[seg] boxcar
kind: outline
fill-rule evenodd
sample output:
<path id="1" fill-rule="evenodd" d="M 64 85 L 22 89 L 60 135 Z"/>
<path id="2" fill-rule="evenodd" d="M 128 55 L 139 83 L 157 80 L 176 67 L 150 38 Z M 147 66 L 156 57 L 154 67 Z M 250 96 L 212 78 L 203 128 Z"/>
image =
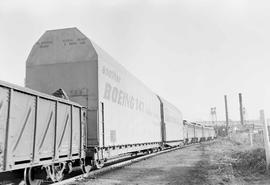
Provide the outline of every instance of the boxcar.
<path id="1" fill-rule="evenodd" d="M 209 134 L 209 128 L 207 126 L 203 126 L 203 130 L 204 140 L 208 140 Z"/>
<path id="2" fill-rule="evenodd" d="M 186 130 L 185 137 L 185 142 L 188 144 L 194 142 L 195 142 L 195 128 L 194 124 L 193 124 L 189 122 L 186 121 L 184 122 L 185 128 L 184 130 Z"/>
<path id="3" fill-rule="evenodd" d="M 35 179 L 32 175 L 37 173 L 44 169 L 52 169 L 47 171 L 49 176 L 54 180 L 59 180 L 63 177 L 55 174 L 66 168 L 66 165 L 73 165 L 76 161 L 79 165 L 81 160 L 85 158 L 85 153 L 84 149 L 86 142 L 84 128 L 86 118 L 85 113 L 85 109 L 81 106 L 75 103 L 62 99 L 51 96 L 4 82 L 0 81 L 0 172 L 6 172 L 21 169 L 25 169 L 24 177 L 27 182 L 31 181 Z"/>
<path id="4" fill-rule="evenodd" d="M 87 120 L 87 155 L 97 168 L 102 166 L 105 161 L 120 154 L 131 152 L 143 151 L 159 147 L 162 141 L 161 130 L 160 103 L 156 95 L 105 52 L 76 28 L 69 28 L 67 29 L 55 30 L 47 31 L 38 41 L 33 47 L 26 64 L 26 86 L 33 89 L 46 93 L 50 93 L 61 87 L 67 93 L 71 100 L 88 107 Z"/>
<path id="5" fill-rule="evenodd" d="M 206 126 L 204 127 L 205 131 L 205 139 L 207 140 L 211 140 L 211 133 L 213 129 L 212 127 Z"/>
<path id="6" fill-rule="evenodd" d="M 179 145 L 184 143 L 183 122 L 182 113 L 173 105 L 164 99 L 159 97 L 160 103 L 161 116 L 162 132 L 162 140 L 164 144 L 170 146 L 174 146 Z"/>
<path id="7" fill-rule="evenodd" d="M 188 132 L 187 121 L 185 120 L 183 120 L 183 132 L 184 144 L 187 144 L 188 142 Z"/>
<path id="8" fill-rule="evenodd" d="M 203 137 L 203 127 L 201 125 L 194 123 L 193 122 L 195 129 L 195 140 L 196 142 L 200 142 Z"/>
<path id="9" fill-rule="evenodd" d="M 210 138 L 212 139 L 216 138 L 216 133 L 214 127 L 211 127 L 210 132 Z"/>

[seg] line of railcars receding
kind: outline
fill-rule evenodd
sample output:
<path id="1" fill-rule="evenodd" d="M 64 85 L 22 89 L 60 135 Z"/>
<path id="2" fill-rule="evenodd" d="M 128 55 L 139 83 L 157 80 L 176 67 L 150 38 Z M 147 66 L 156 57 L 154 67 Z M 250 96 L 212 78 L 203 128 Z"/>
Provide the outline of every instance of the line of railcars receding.
<path id="1" fill-rule="evenodd" d="M 184 130 L 183 128 L 184 133 L 185 143 L 187 144 L 199 142 L 211 140 L 215 138 L 216 136 L 216 134 L 214 128 L 210 126 L 203 126 L 203 125 L 192 122 L 189 122 L 185 120 L 183 120 L 183 122 Z"/>
<path id="2" fill-rule="evenodd" d="M 72 171 L 74 166 L 79 166 L 86 174 L 92 167 L 101 168 L 105 162 L 128 153 L 151 152 L 170 147 L 213 139 L 213 128 L 183 121 L 181 112 L 172 104 L 154 93 L 76 28 L 64 29 L 47 31 L 33 47 L 26 63 L 26 86 L 34 90 L 15 87 L 1 83 L 0 98 L 0 132 L 7 133 L 5 137 L 0 137 L 0 154 L 0 172 L 21 169 L 25 169 L 24 177 L 26 184 L 39 184 L 44 175 L 54 181 L 62 180 L 64 173 Z M 50 94 L 61 87 L 73 102 L 53 97 L 42 93 Z M 15 99 L 13 94 L 18 88 L 23 95 L 21 99 Z M 12 119 L 17 120 L 16 128 L 10 130 Z M 1 109 L 4 101 L 7 109 Z M 22 149 L 22 153 L 18 152 L 17 148 Z M 28 149 L 23 151 L 26 144 Z M 7 135 L 12 137 L 8 139 Z"/>

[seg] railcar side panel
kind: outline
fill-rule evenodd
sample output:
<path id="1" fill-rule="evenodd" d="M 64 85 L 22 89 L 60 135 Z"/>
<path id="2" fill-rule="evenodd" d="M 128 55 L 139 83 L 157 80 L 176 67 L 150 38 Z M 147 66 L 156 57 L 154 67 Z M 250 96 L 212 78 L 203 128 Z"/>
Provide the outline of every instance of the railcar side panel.
<path id="1" fill-rule="evenodd" d="M 80 152 L 80 146 L 81 142 L 80 133 L 81 125 L 80 127 L 81 119 L 80 112 L 80 108 L 76 107 L 73 106 L 72 109 L 72 130 L 71 146 L 72 144 L 71 152 L 72 156 L 79 156 Z"/>
<path id="2" fill-rule="evenodd" d="M 181 112 L 173 105 L 164 99 L 162 98 L 160 98 L 161 102 L 163 105 L 164 123 L 165 131 L 166 133 L 164 139 L 165 137 L 165 142 L 183 141 L 184 137 L 183 132 L 183 121 Z"/>
<path id="3" fill-rule="evenodd" d="M 205 129 L 202 125 L 201 127 L 202 131 L 202 138 L 205 138 Z"/>
<path id="4" fill-rule="evenodd" d="M 211 133 L 213 129 L 212 127 L 208 127 L 208 134 L 207 138 L 211 139 Z"/>
<path id="5" fill-rule="evenodd" d="M 212 139 L 216 137 L 215 129 L 213 127 L 211 130 L 211 137 Z"/>
<path id="6" fill-rule="evenodd" d="M 187 124 L 183 124 L 183 135 L 185 140 L 188 140 L 188 128 Z"/>
<path id="7" fill-rule="evenodd" d="M 132 75 L 128 72 L 118 63 L 102 56 L 103 57 L 99 57 L 99 111 L 99 135 L 100 147 L 109 146 L 153 142 L 161 142 L 160 115 L 160 104 L 158 99 L 155 94 L 146 87 Z"/>
<path id="8" fill-rule="evenodd" d="M 209 128 L 207 127 L 202 128 L 204 129 L 204 136 L 205 140 L 207 140 L 209 133 Z"/>
<path id="9" fill-rule="evenodd" d="M 8 121 L 8 117 L 9 99 L 9 89 L 1 87 L 0 88 L 0 172 L 4 170 L 4 162 L 5 146 L 6 130 L 6 126 Z"/>
<path id="10" fill-rule="evenodd" d="M 86 156 L 86 150 L 85 150 L 87 147 L 87 109 L 81 109 L 80 114 L 80 118 L 81 122 L 80 127 L 80 134 L 81 132 L 80 136 L 81 140 L 80 138 L 80 157 L 83 158 Z"/>
<path id="11" fill-rule="evenodd" d="M 198 138 L 198 142 L 201 138 L 202 136 L 202 127 L 198 125 L 195 125 L 195 137 Z"/>
<path id="12" fill-rule="evenodd" d="M 24 92 L 13 91 L 11 98 L 10 111 L 10 116 L 8 137 L 7 156 L 7 169 L 15 165 L 22 165 L 28 163 L 32 160 L 33 154 L 34 127 L 35 127 L 36 103 L 36 97 L 23 93 Z"/>
<path id="13" fill-rule="evenodd" d="M 189 139 L 193 139 L 195 136 L 195 129 L 194 125 L 190 124 L 186 125 L 188 126 L 188 137 Z"/>
<path id="14" fill-rule="evenodd" d="M 66 104 L 60 103 L 58 103 L 57 106 L 57 119 L 56 138 L 56 158 L 63 158 L 68 157 L 70 153 L 71 141 L 71 106 Z"/>
<path id="15" fill-rule="evenodd" d="M 49 100 L 41 98 L 40 97 L 38 102 L 37 117 L 37 123 L 36 132 L 35 161 L 53 160 L 54 150 L 55 129 L 55 121 L 56 123 L 55 116 L 56 116 L 55 112 L 56 102 L 54 101 Z"/>

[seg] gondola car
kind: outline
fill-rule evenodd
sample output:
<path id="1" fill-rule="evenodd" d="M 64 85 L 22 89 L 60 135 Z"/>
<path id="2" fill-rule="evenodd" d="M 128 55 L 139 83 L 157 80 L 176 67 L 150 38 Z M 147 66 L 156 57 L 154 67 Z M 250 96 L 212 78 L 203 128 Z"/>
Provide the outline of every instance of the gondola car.
<path id="1" fill-rule="evenodd" d="M 4 174 L 10 172 L 23 172 L 24 180 L 27 184 L 40 184 L 40 178 L 45 178 L 40 175 L 45 173 L 45 177 L 49 177 L 54 181 L 60 181 L 63 177 L 64 170 L 69 169 L 73 166 L 81 166 L 83 169 L 86 155 L 84 148 L 86 143 L 85 138 L 86 134 L 84 129 L 86 122 L 85 108 L 78 104 L 59 98 L 8 83 L 0 81 L 0 173 L 0 181 L 4 178 Z"/>

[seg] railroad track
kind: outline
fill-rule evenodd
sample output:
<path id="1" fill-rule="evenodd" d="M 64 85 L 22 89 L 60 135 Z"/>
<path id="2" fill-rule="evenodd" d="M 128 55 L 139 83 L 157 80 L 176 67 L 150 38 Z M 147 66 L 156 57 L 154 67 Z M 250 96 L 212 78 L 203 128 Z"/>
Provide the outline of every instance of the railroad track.
<path id="1" fill-rule="evenodd" d="M 40 184 L 43 185 L 65 185 L 71 183 L 78 182 L 87 179 L 93 178 L 98 175 L 120 168 L 127 166 L 133 163 L 141 161 L 152 157 L 166 153 L 177 150 L 193 146 L 199 145 L 201 143 L 195 143 L 193 144 L 180 146 L 172 148 L 170 148 L 160 151 L 148 154 L 139 154 L 135 156 L 124 156 L 120 158 L 118 158 L 107 163 L 103 168 L 94 170 L 86 174 L 82 174 L 80 170 L 75 171 L 70 174 L 66 175 L 66 179 L 56 183 L 53 183 L 48 181 L 44 181 Z M 1 182 L 0 180 L 0 185 L 17 185 L 19 181 L 16 181 L 16 178 L 15 181 L 11 181 Z M 213 140 L 211 141 L 206 141 L 209 142 L 213 142 Z"/>
<path id="2" fill-rule="evenodd" d="M 69 183 L 73 183 L 76 182 L 81 181 L 88 178 L 95 177 L 96 175 L 100 175 L 107 172 L 123 167 L 131 164 L 137 162 L 153 157 L 159 155 L 173 151 L 184 148 L 198 145 L 201 143 L 194 143 L 196 144 L 186 145 L 180 146 L 168 149 L 153 153 L 139 156 L 133 157 L 132 156 L 131 160 L 129 156 L 128 159 L 127 159 L 118 163 L 114 163 L 110 165 L 106 166 L 101 169 L 97 170 L 94 170 L 87 174 L 83 174 L 77 175 L 62 181 L 61 182 L 53 183 L 53 185 L 65 185 Z"/>

